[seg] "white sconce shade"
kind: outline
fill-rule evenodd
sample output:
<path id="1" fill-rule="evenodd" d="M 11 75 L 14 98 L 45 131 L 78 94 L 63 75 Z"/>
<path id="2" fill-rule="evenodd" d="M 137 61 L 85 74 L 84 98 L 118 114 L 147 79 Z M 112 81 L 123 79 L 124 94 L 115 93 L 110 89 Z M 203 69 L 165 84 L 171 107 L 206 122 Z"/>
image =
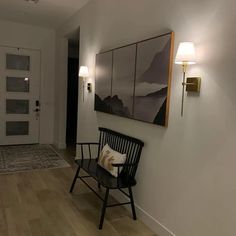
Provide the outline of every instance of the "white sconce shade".
<path id="1" fill-rule="evenodd" d="M 194 44 L 191 42 L 181 42 L 179 45 L 176 56 L 175 63 L 176 64 L 182 64 L 188 65 L 195 64 L 196 62 L 196 56 Z"/>
<path id="2" fill-rule="evenodd" d="M 87 66 L 81 66 L 79 70 L 79 77 L 85 77 L 83 78 L 89 77 L 89 73 L 88 68 Z"/>

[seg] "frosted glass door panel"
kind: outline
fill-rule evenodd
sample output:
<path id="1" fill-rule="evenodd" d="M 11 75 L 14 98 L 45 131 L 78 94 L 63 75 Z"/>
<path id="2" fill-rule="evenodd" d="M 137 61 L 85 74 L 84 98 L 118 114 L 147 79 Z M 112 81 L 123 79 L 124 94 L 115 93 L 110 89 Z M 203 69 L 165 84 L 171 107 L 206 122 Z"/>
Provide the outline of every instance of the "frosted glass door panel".
<path id="1" fill-rule="evenodd" d="M 6 122 L 6 136 L 19 135 L 28 135 L 29 133 L 29 122 L 27 121 L 10 121 Z"/>
<path id="2" fill-rule="evenodd" d="M 7 77 L 6 80 L 6 91 L 9 92 L 29 92 L 29 78 L 25 77 L 27 78 L 10 77 Z"/>
<path id="3" fill-rule="evenodd" d="M 29 71 L 30 69 L 30 57 L 28 56 L 21 55 L 7 54 L 6 57 L 6 69 L 11 70 L 22 70 Z"/>
<path id="4" fill-rule="evenodd" d="M 21 100 L 11 99 L 7 99 L 6 102 L 6 113 L 9 114 L 29 114 L 29 100 Z"/>

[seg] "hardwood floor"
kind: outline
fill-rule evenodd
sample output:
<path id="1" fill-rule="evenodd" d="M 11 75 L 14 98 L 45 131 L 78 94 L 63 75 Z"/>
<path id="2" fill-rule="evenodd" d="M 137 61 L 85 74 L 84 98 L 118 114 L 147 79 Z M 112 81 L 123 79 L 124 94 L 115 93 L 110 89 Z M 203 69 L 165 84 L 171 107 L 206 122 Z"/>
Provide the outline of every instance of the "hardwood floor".
<path id="1" fill-rule="evenodd" d="M 102 232 L 97 228 L 100 215 L 101 201 L 88 189 L 79 180 L 76 184 L 73 194 L 68 193 L 74 173 L 74 167 L 60 169 L 36 171 L 5 175 L 0 175 L 0 236 L 94 236 L 99 235 L 108 236 L 123 236 L 127 235 L 132 236 L 154 236 L 155 234 L 139 220 L 133 221 L 129 212 L 124 207 L 118 207 L 107 210 Z M 73 163 L 70 152 L 61 152 L 70 163 Z M 91 181 L 91 184 L 97 185 Z"/>

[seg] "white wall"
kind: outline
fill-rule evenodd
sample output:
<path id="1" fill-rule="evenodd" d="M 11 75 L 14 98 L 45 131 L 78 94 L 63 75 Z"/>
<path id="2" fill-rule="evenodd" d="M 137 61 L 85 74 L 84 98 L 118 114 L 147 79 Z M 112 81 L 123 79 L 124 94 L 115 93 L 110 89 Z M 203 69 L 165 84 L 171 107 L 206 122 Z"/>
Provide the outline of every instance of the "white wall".
<path id="1" fill-rule="evenodd" d="M 80 44 L 80 63 L 89 66 L 91 73 L 90 80 L 94 82 L 95 54 L 103 50 L 109 49 L 157 35 L 170 29 L 175 32 L 175 52 L 180 41 L 188 40 L 196 43 L 199 63 L 188 71 L 190 76 L 202 76 L 202 86 L 200 96 L 187 96 L 185 103 L 185 113 L 182 119 L 180 115 L 181 93 L 181 67 L 174 66 L 171 95 L 169 122 L 170 127 L 166 128 L 105 114 L 93 112 L 93 94 L 86 94 L 84 103 L 79 99 L 78 141 L 95 140 L 97 125 L 108 127 L 121 132 L 132 135 L 143 140 L 145 144 L 138 172 L 138 184 L 135 190 L 136 203 L 142 210 L 140 217 L 162 236 L 171 235 L 168 230 L 179 236 L 236 236 L 235 224 L 236 220 L 236 173 L 235 169 L 236 163 L 235 155 L 236 151 L 236 92 L 235 66 L 236 56 L 235 46 L 236 42 L 235 14 L 236 2 L 232 0 L 181 0 L 177 1 L 171 0 L 162 1 L 158 0 L 94 0 L 85 6 L 58 31 L 61 37 L 80 26 L 81 39 Z M 62 75 L 59 80 L 65 80 Z"/>
<path id="2" fill-rule="evenodd" d="M 6 21 L 0 21 L 0 45 L 2 46 L 7 45 L 5 46 L 18 47 L 23 48 L 36 49 L 41 51 L 41 87 L 40 100 L 41 104 L 40 121 L 40 143 L 53 143 L 54 112 L 54 77 L 55 67 L 54 62 L 55 58 L 54 53 L 55 55 L 55 33 L 51 30 L 33 26 L 22 24 L 14 23 Z"/>

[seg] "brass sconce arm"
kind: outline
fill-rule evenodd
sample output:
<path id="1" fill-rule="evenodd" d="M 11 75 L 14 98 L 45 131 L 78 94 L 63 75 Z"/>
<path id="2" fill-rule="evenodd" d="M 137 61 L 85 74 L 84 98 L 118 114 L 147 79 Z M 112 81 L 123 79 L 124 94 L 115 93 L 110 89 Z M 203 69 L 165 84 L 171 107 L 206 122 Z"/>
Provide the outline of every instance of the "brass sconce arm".
<path id="1" fill-rule="evenodd" d="M 183 116 L 184 106 L 184 90 L 186 82 L 185 82 L 187 67 L 187 63 L 183 63 L 182 66 L 183 73 L 182 88 L 182 95 L 181 110 L 181 116 Z"/>
<path id="2" fill-rule="evenodd" d="M 196 83 L 192 83 L 184 82 L 186 83 L 183 83 L 181 84 L 186 86 L 187 85 L 196 85 Z"/>

